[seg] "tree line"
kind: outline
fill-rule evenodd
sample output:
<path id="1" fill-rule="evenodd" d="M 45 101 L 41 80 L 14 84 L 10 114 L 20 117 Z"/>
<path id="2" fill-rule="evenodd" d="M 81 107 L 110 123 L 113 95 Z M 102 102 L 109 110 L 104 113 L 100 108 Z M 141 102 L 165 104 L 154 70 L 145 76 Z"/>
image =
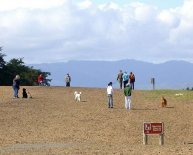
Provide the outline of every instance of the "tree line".
<path id="1" fill-rule="evenodd" d="M 48 76 L 52 74 L 49 72 L 44 72 L 39 69 L 34 69 L 33 66 L 26 66 L 24 62 L 23 63 L 23 58 L 17 58 L 19 59 L 14 58 L 7 62 L 4 59 L 4 58 L 6 55 L 2 53 L 2 47 L 0 47 L 0 85 L 7 86 L 8 86 L 12 85 L 13 79 L 17 74 L 20 75 L 21 79 L 21 85 L 30 86 L 34 86 L 38 84 L 37 81 L 37 79 L 38 75 L 42 74 L 44 78 L 44 83 L 49 86 L 51 81 L 51 79 L 48 79 Z"/>

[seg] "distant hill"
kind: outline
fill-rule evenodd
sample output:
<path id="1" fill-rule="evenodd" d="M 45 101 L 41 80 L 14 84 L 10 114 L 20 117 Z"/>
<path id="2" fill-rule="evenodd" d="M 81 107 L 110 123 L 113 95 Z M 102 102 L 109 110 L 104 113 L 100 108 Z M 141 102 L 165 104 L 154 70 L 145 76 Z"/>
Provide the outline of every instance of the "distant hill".
<path id="1" fill-rule="evenodd" d="M 47 71 L 51 73 L 52 80 L 51 85 L 56 86 L 61 86 L 65 85 L 64 78 L 65 74 L 68 73 L 72 76 L 72 81 L 71 85 L 75 87 L 95 87 L 102 88 L 106 87 L 108 82 L 112 81 L 114 88 L 118 88 L 118 84 L 116 80 L 117 75 L 120 69 L 124 71 L 130 72 L 131 71 L 135 73 L 136 79 L 136 89 L 152 89 L 152 84 L 151 86 L 150 80 L 153 76 L 155 79 L 155 89 L 184 89 L 188 87 L 193 88 L 193 64 L 185 61 L 169 61 L 164 63 L 156 64 L 139 61 L 133 60 L 122 60 L 120 61 L 72 61 L 59 63 L 41 64 L 30 64 L 36 68 L 40 69 L 43 71 Z"/>

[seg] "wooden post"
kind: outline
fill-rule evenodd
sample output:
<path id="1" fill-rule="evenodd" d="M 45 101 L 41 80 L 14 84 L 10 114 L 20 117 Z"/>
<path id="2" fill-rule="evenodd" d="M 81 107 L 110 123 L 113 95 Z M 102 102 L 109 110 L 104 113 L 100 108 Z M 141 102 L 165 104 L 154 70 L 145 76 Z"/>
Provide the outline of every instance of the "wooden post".
<path id="1" fill-rule="evenodd" d="M 146 145 L 147 145 L 148 139 L 148 135 L 143 133 L 143 144 Z"/>
<path id="2" fill-rule="evenodd" d="M 160 134 L 160 139 L 159 144 L 162 145 L 164 144 L 164 134 Z"/>

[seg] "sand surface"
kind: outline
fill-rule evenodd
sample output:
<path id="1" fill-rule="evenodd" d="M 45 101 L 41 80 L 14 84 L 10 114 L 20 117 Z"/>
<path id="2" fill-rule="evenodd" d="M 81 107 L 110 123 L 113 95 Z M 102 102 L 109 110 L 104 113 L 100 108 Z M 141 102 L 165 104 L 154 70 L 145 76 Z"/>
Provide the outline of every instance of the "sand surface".
<path id="1" fill-rule="evenodd" d="M 107 104 L 106 89 L 86 88 L 45 87 L 25 87 L 32 95 L 33 99 L 21 99 L 21 91 L 19 99 L 12 99 L 12 87 L 0 87 L 0 154 L 13 155 L 60 155 L 67 154 L 74 155 L 78 154 L 110 155 L 114 154 L 121 155 L 193 155 L 193 91 L 166 91 L 162 90 L 156 91 L 150 91 L 134 90 L 132 97 L 132 111 L 127 111 L 124 107 L 124 101 L 123 90 L 116 89 L 114 93 L 114 109 L 108 109 Z M 164 146 L 159 146 L 159 135 L 149 136 L 148 145 L 143 145 L 143 122 L 164 122 Z M 74 101 L 74 91 L 82 91 L 82 100 L 78 103 Z M 159 108 L 162 94 L 168 101 L 168 108 Z M 175 96 L 176 93 L 183 93 L 183 96 Z"/>

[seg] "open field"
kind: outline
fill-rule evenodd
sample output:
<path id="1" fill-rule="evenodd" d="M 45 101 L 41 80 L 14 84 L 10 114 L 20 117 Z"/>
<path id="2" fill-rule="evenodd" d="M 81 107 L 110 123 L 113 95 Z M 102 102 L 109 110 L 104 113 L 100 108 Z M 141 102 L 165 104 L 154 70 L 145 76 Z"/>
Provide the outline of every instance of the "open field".
<path id="1" fill-rule="evenodd" d="M 132 104 L 133 108 L 130 112 L 124 108 L 124 101 L 123 90 L 116 89 L 114 93 L 114 109 L 107 108 L 107 104 L 106 89 L 86 88 L 45 87 L 24 87 L 28 89 L 34 98 L 30 99 L 12 99 L 12 87 L 0 87 L 0 154 L 13 155 L 58 155 L 68 154 L 73 155 L 80 154 L 84 155 L 89 154 L 101 155 L 102 154 L 132 155 L 193 155 L 193 91 L 167 90 L 147 91 L 137 90 L 133 92 Z M 143 122 L 164 122 L 165 128 L 165 144 L 159 147 L 159 140 L 158 136 L 153 136 L 149 137 L 149 145 L 143 145 Z M 74 102 L 74 90 L 82 92 L 82 101 L 78 103 Z M 165 96 L 168 101 L 168 108 L 159 108 L 161 96 Z M 176 93 L 183 93 L 183 96 L 175 96 Z"/>

